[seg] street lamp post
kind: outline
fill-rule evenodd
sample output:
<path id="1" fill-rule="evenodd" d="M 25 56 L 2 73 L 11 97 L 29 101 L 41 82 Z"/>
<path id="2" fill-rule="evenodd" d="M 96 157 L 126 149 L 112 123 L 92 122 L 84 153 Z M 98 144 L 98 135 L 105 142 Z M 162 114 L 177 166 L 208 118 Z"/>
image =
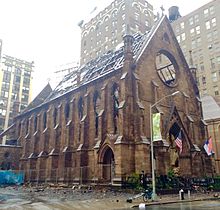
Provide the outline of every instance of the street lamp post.
<path id="1" fill-rule="evenodd" d="M 167 95 L 162 98 L 156 102 L 154 104 L 150 105 L 150 129 L 151 145 L 151 159 L 152 175 L 152 200 L 155 200 L 156 199 L 156 195 L 155 178 L 155 169 L 154 152 L 153 139 L 153 135 L 152 118 L 152 108 L 154 107 L 158 104 L 163 100 L 168 97 L 174 96 L 175 95 L 179 93 L 180 93 L 180 91 L 176 91 L 169 95 Z"/>

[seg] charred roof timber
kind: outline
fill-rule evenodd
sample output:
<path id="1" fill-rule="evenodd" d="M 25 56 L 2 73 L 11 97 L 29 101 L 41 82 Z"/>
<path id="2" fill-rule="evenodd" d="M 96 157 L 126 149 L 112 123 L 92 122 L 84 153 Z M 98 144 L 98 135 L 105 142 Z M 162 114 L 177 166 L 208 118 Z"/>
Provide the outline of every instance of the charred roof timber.
<path id="1" fill-rule="evenodd" d="M 124 62 L 125 57 L 124 53 L 125 47 L 124 45 L 118 49 L 114 51 L 109 51 L 83 65 L 76 71 L 74 71 L 65 76 L 64 78 L 53 91 L 45 101 L 49 101 L 75 89 L 80 86 L 90 82 L 107 74 L 113 71 L 116 71 L 122 67 Z M 149 31 L 148 31 L 143 35 L 139 35 L 141 34 L 137 33 L 133 35 L 128 35 L 127 37 L 131 42 L 130 44 L 132 45 L 130 50 L 131 50 L 134 55 L 139 51 L 145 40 L 149 39 Z"/>
<path id="2" fill-rule="evenodd" d="M 169 18 L 170 22 L 172 22 L 176 20 L 180 17 L 181 17 L 180 13 L 179 12 L 179 7 L 175 6 L 173 6 L 168 9 L 169 13 Z"/>

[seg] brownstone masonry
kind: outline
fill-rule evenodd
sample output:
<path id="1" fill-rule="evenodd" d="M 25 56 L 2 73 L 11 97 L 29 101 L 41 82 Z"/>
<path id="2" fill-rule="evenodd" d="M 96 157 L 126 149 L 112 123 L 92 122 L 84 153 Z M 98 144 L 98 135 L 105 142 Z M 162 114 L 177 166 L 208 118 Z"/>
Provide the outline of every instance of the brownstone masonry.
<path id="1" fill-rule="evenodd" d="M 22 147 L 22 156 L 20 160 L 20 169 L 25 171 L 26 181 L 33 182 L 98 183 L 121 184 L 125 178 L 133 173 L 140 173 L 143 169 L 146 174 L 151 174 L 150 138 L 150 106 L 161 99 L 161 103 L 154 107 L 152 113 L 160 113 L 160 126 L 162 139 L 154 143 L 156 167 L 156 175 L 166 175 L 171 168 L 180 175 L 193 177 L 207 175 L 212 175 L 211 159 L 207 157 L 203 149 L 203 143 L 207 136 L 207 129 L 203 121 L 201 105 L 198 88 L 173 32 L 167 17 L 163 16 L 150 31 L 143 35 L 136 34 L 132 35 L 128 34 L 124 36 L 124 46 L 117 50 L 106 53 L 79 68 L 77 72 L 73 72 L 66 76 L 63 80 L 40 105 L 30 108 L 15 118 L 14 122 L 15 136 Z M 181 131 L 183 146 L 181 154 L 174 141 Z M 181 92 L 173 97 L 165 97 L 179 90 Z"/>

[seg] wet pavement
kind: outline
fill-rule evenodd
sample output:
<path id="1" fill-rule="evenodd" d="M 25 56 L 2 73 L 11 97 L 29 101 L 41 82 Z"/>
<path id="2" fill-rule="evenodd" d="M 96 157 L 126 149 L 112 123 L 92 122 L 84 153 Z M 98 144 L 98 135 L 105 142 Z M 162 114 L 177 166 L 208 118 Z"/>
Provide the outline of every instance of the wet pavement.
<path id="1" fill-rule="evenodd" d="M 156 205 L 152 206 L 148 206 L 144 209 L 149 210 L 220 210 L 220 201 L 194 201 L 196 202 L 178 203 L 170 204 Z M 135 210 L 139 210 L 139 208 L 137 207 L 133 209 Z"/>
<path id="2" fill-rule="evenodd" d="M 27 210 L 31 209 L 40 210 L 76 210 L 80 209 L 101 210 L 120 210 L 118 209 L 128 210 L 132 208 L 137 210 L 140 203 L 143 203 L 142 197 L 132 200 L 132 203 L 128 203 L 126 200 L 135 194 L 122 191 L 118 191 L 106 189 L 79 189 L 61 188 L 27 187 L 23 187 L 12 187 L 0 188 L 0 209 L 13 210 L 13 209 L 20 210 Z M 198 210 L 202 209 L 213 210 L 220 210 L 220 201 L 219 196 L 214 198 L 214 192 L 209 194 L 192 194 L 190 198 L 185 198 L 184 202 L 179 200 L 179 195 L 169 195 L 158 197 L 158 200 L 154 202 L 148 201 L 145 209 L 150 210 L 169 210 L 167 209 L 176 210 L 178 209 L 183 210 Z"/>
<path id="3" fill-rule="evenodd" d="M 86 190 L 58 189 L 52 189 L 36 188 L 14 187 L 9 187 L 5 188 L 0 188 L 0 209 L 6 209 L 27 210 L 31 209 L 48 210 L 68 210 L 89 209 L 93 210 L 114 209 L 130 209 L 131 206 L 132 205 L 126 202 L 126 198 L 131 195 L 126 193 L 106 190 Z"/>

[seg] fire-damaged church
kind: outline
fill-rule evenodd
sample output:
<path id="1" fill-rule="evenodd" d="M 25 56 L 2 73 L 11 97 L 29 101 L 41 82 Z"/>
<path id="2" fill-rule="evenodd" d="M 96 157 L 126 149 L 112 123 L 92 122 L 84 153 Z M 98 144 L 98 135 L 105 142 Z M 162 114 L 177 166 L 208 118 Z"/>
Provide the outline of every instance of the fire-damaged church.
<path id="1" fill-rule="evenodd" d="M 150 122 L 151 114 L 160 113 L 160 122 L 161 140 L 153 142 L 155 166 L 155 176 L 166 175 L 171 168 L 180 176 L 191 177 L 211 176 L 213 172 L 211 160 L 206 154 L 203 148 L 204 141 L 208 136 L 206 125 L 203 119 L 201 104 L 198 88 L 195 79 L 194 69 L 189 67 L 184 57 L 167 17 L 163 16 L 149 31 L 142 35 L 138 34 L 130 35 L 128 31 L 123 38 L 123 44 L 113 51 L 109 51 L 80 67 L 77 71 L 69 73 L 54 90 L 50 91 L 41 103 L 31 103 L 24 112 L 15 117 L 14 123 L 7 132 L 14 136 L 22 147 L 22 155 L 20 159 L 20 170 L 24 170 L 26 181 L 33 182 L 91 183 L 89 182 L 120 184 L 124 178 L 129 176 L 133 173 L 145 172 L 151 175 L 151 138 L 152 126 Z M 181 132 L 182 147 L 181 151 L 174 141 Z M 178 91 L 178 94 L 172 94 Z"/>

